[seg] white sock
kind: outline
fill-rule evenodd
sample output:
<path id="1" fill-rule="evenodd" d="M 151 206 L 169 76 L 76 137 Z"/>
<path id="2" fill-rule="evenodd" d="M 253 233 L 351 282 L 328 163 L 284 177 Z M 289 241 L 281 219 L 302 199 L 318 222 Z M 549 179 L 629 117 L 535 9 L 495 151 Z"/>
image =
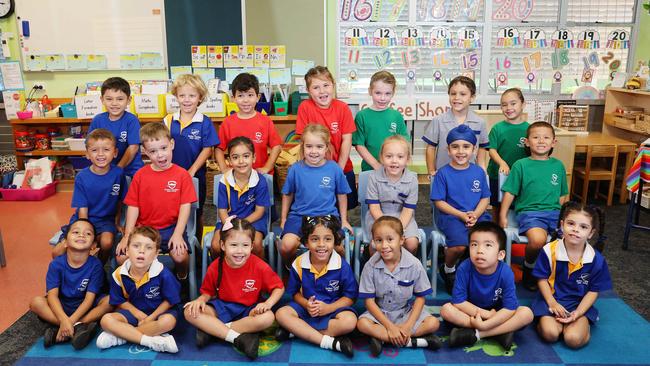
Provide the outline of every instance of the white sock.
<path id="1" fill-rule="evenodd" d="M 236 338 L 241 334 L 231 329 L 230 328 L 227 334 L 226 333 L 225 341 L 229 342 L 230 343 L 234 343 L 235 338 Z"/>
<path id="2" fill-rule="evenodd" d="M 324 334 L 320 344 L 320 347 L 324 349 L 334 349 L 333 347 L 334 339 L 333 337 L 325 335 Z"/>
<path id="3" fill-rule="evenodd" d="M 412 337 L 408 343 L 407 343 L 406 347 L 421 348 L 427 347 L 428 346 L 428 342 L 424 338 L 420 338 Z"/>
<path id="4" fill-rule="evenodd" d="M 481 339 L 479 332 L 479 331 L 477 328 L 475 331 L 475 334 L 477 341 Z"/>
<path id="5" fill-rule="evenodd" d="M 448 267 L 445 263 L 444 268 L 444 272 L 448 274 L 449 273 L 454 273 L 456 271 L 456 267 L 455 265 L 451 267 Z"/>
<path id="6" fill-rule="evenodd" d="M 227 322 L 229 323 L 225 323 L 224 325 L 229 328 L 231 328 L 232 322 Z"/>
<path id="7" fill-rule="evenodd" d="M 140 342 L 141 345 L 146 347 L 153 348 L 154 340 L 155 342 L 154 337 L 150 336 L 142 335 Z"/>
<path id="8" fill-rule="evenodd" d="M 534 269 L 535 265 L 535 263 L 531 263 L 533 264 L 526 262 L 528 261 L 524 261 L 524 265 L 525 267 L 530 269 Z"/>
<path id="9" fill-rule="evenodd" d="M 73 327 L 79 324 L 81 324 L 83 323 L 79 321 L 75 323 L 74 322 Z"/>

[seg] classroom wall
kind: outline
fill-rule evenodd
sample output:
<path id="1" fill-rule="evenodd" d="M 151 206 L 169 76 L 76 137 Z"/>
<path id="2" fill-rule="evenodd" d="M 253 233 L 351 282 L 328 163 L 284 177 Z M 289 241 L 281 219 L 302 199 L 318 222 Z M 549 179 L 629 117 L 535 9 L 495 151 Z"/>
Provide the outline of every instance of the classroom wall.
<path id="1" fill-rule="evenodd" d="M 323 5 L 324 0 L 284 0 L 280 1 L 258 0 L 246 0 L 246 43 L 253 45 L 286 45 L 287 55 L 287 61 L 294 59 L 312 60 L 317 64 L 323 64 L 326 58 L 324 47 L 324 27 L 325 13 Z M 327 3 L 335 3 L 333 0 Z"/>

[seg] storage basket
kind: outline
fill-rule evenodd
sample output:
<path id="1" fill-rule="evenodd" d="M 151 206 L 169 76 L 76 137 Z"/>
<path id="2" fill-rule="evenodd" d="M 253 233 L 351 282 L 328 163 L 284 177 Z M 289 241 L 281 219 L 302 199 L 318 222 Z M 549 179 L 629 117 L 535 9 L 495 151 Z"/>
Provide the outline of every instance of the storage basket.
<path id="1" fill-rule="evenodd" d="M 57 181 L 55 181 L 39 189 L 24 189 L 20 188 L 14 189 L 4 189 L 0 188 L 0 194 L 2 195 L 2 199 L 6 201 L 40 201 L 56 193 L 56 189 Z"/>
<path id="2" fill-rule="evenodd" d="M 613 121 L 616 126 L 618 126 L 626 128 L 634 127 L 636 120 L 637 114 L 629 113 L 613 113 L 612 121 Z"/>
<path id="3" fill-rule="evenodd" d="M 650 114 L 640 114 L 636 116 L 635 128 L 646 133 L 650 133 Z"/>

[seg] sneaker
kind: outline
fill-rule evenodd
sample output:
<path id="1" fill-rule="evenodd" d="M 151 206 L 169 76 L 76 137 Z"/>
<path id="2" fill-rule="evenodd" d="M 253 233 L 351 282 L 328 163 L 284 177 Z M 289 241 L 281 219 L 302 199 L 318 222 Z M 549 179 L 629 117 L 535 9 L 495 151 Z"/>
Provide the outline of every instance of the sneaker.
<path id="1" fill-rule="evenodd" d="M 256 359 L 258 355 L 259 341 L 259 335 L 256 333 L 241 333 L 234 341 L 234 345 L 239 351 L 243 353 L 252 360 Z"/>
<path id="2" fill-rule="evenodd" d="M 176 343 L 174 337 L 166 333 L 159 336 L 153 337 L 153 342 L 152 349 L 157 352 L 161 352 L 176 353 L 178 352 L 178 348 Z"/>
<path id="3" fill-rule="evenodd" d="M 199 349 L 204 347 L 209 344 L 212 340 L 212 336 L 201 330 L 197 328 L 196 331 L 196 339 L 195 337 L 196 344 Z"/>
<path id="4" fill-rule="evenodd" d="M 469 346 L 473 345 L 477 340 L 474 329 L 466 328 L 453 328 L 450 334 L 449 341 L 449 347 Z"/>
<path id="5" fill-rule="evenodd" d="M 445 268 L 445 264 L 444 263 L 440 265 L 439 270 L 440 274 L 444 280 L 445 288 L 448 294 L 452 294 L 453 289 L 455 281 L 456 272 L 455 271 L 451 273 L 446 273 L 444 269 Z"/>
<path id="6" fill-rule="evenodd" d="M 96 341 L 96 346 L 100 349 L 105 349 L 116 346 L 122 345 L 126 343 L 126 340 L 118 337 L 104 330 L 98 337 Z"/>
<path id="7" fill-rule="evenodd" d="M 353 347 L 351 340 L 348 337 L 342 336 L 338 337 L 336 337 L 335 336 L 333 345 L 335 350 L 337 349 L 337 343 L 340 350 L 340 352 L 347 356 L 347 357 L 352 358 L 354 354 Z"/>
<path id="8" fill-rule="evenodd" d="M 536 292 L 538 290 L 537 281 L 537 280 L 532 274 L 533 269 L 529 268 L 524 265 L 522 267 L 522 286 L 526 289 L 532 292 Z"/>
<path id="9" fill-rule="evenodd" d="M 278 325 L 274 333 L 274 336 L 277 341 L 282 342 L 287 341 L 290 337 L 290 332 Z"/>
<path id="10" fill-rule="evenodd" d="M 369 337 L 369 346 L 370 352 L 373 357 L 378 357 L 382 352 L 383 346 L 382 341 L 374 337 Z"/>
<path id="11" fill-rule="evenodd" d="M 492 337 L 495 340 L 502 346 L 504 350 L 509 351 L 511 348 L 513 344 L 514 338 L 514 332 L 509 332 L 507 333 Z"/>
<path id="12" fill-rule="evenodd" d="M 427 344 L 427 349 L 434 351 L 439 350 L 442 346 L 442 341 L 435 335 L 432 334 L 423 338 L 426 340 L 428 345 Z"/>
<path id="13" fill-rule="evenodd" d="M 48 325 L 44 332 L 44 348 L 49 348 L 56 343 L 56 338 L 58 331 L 59 328 L 51 325 Z"/>
<path id="14" fill-rule="evenodd" d="M 87 324 L 83 323 L 80 323 L 74 326 L 74 334 L 72 337 L 72 345 L 76 350 L 80 350 L 86 347 L 95 335 L 97 330 L 97 322 L 92 322 Z"/>

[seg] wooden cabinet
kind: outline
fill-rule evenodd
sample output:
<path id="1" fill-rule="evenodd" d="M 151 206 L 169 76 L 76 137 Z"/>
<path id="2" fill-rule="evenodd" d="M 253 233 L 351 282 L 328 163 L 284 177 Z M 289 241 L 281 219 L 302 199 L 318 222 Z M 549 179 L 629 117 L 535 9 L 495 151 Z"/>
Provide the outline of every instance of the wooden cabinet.
<path id="1" fill-rule="evenodd" d="M 639 128 L 636 124 L 629 124 L 617 123 L 616 118 L 616 109 L 620 107 L 636 107 L 645 109 L 645 115 L 650 115 L 650 91 L 634 90 L 630 90 L 622 88 L 607 88 L 606 95 L 604 113 L 603 134 L 609 135 L 635 142 L 639 144 L 650 137 L 650 132 L 644 129 Z"/>

